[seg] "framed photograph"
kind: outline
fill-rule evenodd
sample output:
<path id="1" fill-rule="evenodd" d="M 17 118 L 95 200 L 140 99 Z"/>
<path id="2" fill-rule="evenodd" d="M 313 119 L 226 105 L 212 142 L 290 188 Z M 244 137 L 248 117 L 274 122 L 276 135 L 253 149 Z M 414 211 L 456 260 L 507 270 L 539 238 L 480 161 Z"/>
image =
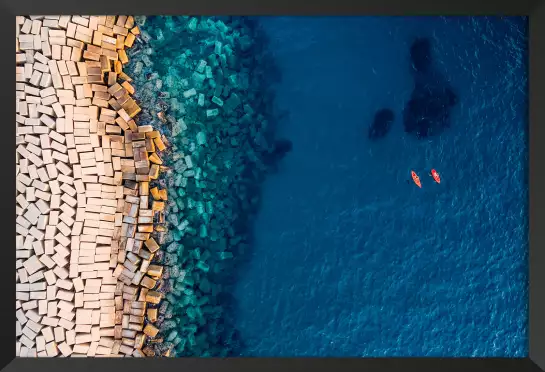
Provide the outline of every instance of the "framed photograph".
<path id="1" fill-rule="evenodd" d="M 539 287 L 545 281 L 542 224 L 544 178 L 539 176 L 544 94 L 545 5 L 543 1 L 497 2 L 462 1 L 302 2 L 117 2 L 52 0 L 38 4 L 24 0 L 4 5 L 2 20 L 4 42 L 16 30 L 16 75 L 3 74 L 6 103 L 15 97 L 16 108 L 3 104 L 5 122 L 15 121 L 15 146 L 3 145 L 4 159 L 15 157 L 15 181 L 1 183 L 16 200 L 5 205 L 5 216 L 15 214 L 15 223 L 6 222 L 5 264 L 16 271 L 3 270 L 5 329 L 15 319 L 15 349 L 12 336 L 6 335 L 3 370 L 60 369 L 148 370 L 157 369 L 256 371 L 301 370 L 536 371 L 545 370 L 545 303 Z"/>

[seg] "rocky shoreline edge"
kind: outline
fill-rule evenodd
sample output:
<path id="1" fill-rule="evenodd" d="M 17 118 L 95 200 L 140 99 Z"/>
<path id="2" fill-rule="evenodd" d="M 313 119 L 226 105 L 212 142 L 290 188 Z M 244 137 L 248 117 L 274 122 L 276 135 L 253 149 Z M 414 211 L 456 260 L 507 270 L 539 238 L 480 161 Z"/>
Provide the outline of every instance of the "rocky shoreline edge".
<path id="1" fill-rule="evenodd" d="M 161 254 L 160 245 L 165 235 L 164 214 L 168 191 L 155 185 L 164 169 L 160 155 L 169 142 L 150 125 L 139 125 L 137 117 L 141 109 L 132 96 L 135 92 L 132 78 L 123 71 L 128 62 L 127 51 L 140 36 L 140 31 L 132 16 L 74 16 L 17 16 L 16 55 L 17 106 L 16 127 L 16 188 L 16 243 L 17 273 L 16 282 L 16 351 L 18 357 L 96 357 L 155 356 L 149 345 L 161 342 L 155 325 L 164 295 L 161 289 L 163 267 L 153 263 L 155 257 Z"/>

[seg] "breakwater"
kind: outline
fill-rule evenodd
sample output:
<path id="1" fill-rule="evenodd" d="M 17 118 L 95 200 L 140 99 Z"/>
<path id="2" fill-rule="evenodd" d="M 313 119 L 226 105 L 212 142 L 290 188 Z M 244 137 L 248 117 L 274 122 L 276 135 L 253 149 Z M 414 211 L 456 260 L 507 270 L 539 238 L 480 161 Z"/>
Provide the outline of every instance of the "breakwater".
<path id="1" fill-rule="evenodd" d="M 171 197 L 165 208 L 168 232 L 165 238 L 165 253 L 155 258 L 166 267 L 163 272 L 165 300 L 159 311 L 158 323 L 164 342 L 153 346 L 155 354 L 163 354 L 170 349 L 175 356 L 226 356 L 236 354 L 242 345 L 232 322 L 232 312 L 235 306 L 230 295 L 230 286 L 236 279 L 235 266 L 240 267 L 247 256 L 251 240 L 250 227 L 260 201 L 260 185 L 268 171 L 291 147 L 289 140 L 275 140 L 274 129 L 276 124 L 272 93 L 268 88 L 275 74 L 264 48 L 265 42 L 263 34 L 252 20 L 242 17 L 136 17 L 143 34 L 140 42 L 130 52 L 131 61 L 128 66 L 138 87 L 136 95 L 143 108 L 142 119 L 160 130 L 170 141 L 169 152 L 163 159 L 170 170 L 161 182 Z"/>
<path id="2" fill-rule="evenodd" d="M 21 357 L 117 357 L 150 355 L 142 351 L 146 342 L 161 342 L 155 338 L 159 331 L 154 325 L 162 295 L 160 291 L 162 267 L 151 263 L 155 255 L 161 255 L 157 241 L 162 241 L 164 203 L 167 199 L 166 190 L 157 188 L 154 183 L 164 168 L 159 154 L 166 148 L 165 140 L 151 125 L 142 125 L 137 116 L 142 110 L 132 96 L 135 91 L 133 79 L 123 71 L 129 61 L 126 50 L 138 40 L 140 31 L 132 16 L 102 16 L 54 15 L 50 16 L 20 16 L 16 18 L 16 143 L 17 147 L 16 268 L 16 356 Z"/>

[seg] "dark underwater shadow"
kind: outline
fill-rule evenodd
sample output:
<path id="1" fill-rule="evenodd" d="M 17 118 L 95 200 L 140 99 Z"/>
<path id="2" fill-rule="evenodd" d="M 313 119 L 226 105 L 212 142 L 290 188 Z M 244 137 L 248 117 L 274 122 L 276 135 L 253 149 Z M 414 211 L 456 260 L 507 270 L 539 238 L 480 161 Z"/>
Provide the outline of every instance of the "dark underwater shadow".
<path id="1" fill-rule="evenodd" d="M 395 119 L 395 115 L 393 111 L 387 108 L 384 108 L 377 111 L 374 116 L 374 120 L 368 130 L 368 138 L 372 140 L 376 140 L 382 138 L 386 136 L 390 130 Z"/>
<path id="2" fill-rule="evenodd" d="M 405 104 L 401 115 L 404 131 L 415 136 L 420 139 L 438 135 L 451 126 L 451 111 L 458 103 L 459 99 L 454 89 L 434 65 L 433 51 L 433 44 L 430 38 L 418 37 L 411 43 L 408 53 L 409 70 L 413 81 L 413 89 L 409 99 Z M 375 141 L 385 137 L 390 131 L 395 121 L 395 116 L 392 110 L 388 108 L 383 108 L 376 111 L 372 122 L 369 126 L 367 135 L 370 140 Z"/>
<path id="3" fill-rule="evenodd" d="M 453 88 L 434 65 L 432 39 L 419 37 L 412 42 L 409 52 L 409 56 L 411 72 L 414 82 L 413 90 L 410 97 L 403 110 L 403 123 L 405 132 L 414 135 L 420 139 L 438 135 L 451 126 L 451 110 L 458 103 L 459 99 Z"/>

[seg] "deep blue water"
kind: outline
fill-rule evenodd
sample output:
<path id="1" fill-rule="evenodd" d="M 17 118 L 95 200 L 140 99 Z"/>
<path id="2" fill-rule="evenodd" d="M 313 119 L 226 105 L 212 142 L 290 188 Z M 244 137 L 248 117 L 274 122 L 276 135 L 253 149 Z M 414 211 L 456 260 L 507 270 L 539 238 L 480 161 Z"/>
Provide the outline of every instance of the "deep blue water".
<path id="1" fill-rule="evenodd" d="M 235 293 L 238 303 L 236 325 L 245 344 L 245 356 L 527 356 L 527 253 L 528 249 L 527 116 L 526 19 L 472 18 L 341 17 L 337 18 L 270 17 L 259 20 L 271 38 L 269 46 L 282 73 L 282 81 L 275 87 L 278 107 L 290 112 L 289 119 L 280 125 L 279 134 L 293 141 L 293 150 L 283 160 L 278 173 L 268 176 L 263 188 L 263 205 L 255 222 L 255 239 L 251 260 L 238 279 Z M 433 37 L 437 66 L 457 91 L 460 101 L 452 113 L 452 126 L 439 136 L 420 141 L 403 131 L 401 112 L 413 88 L 407 51 L 414 37 Z M 391 107 L 397 118 L 389 135 L 372 143 L 365 132 L 377 109 Z M 422 190 L 407 182 L 411 168 L 419 173 L 423 183 Z M 443 176 L 438 186 L 426 174 L 433 167 Z"/>

